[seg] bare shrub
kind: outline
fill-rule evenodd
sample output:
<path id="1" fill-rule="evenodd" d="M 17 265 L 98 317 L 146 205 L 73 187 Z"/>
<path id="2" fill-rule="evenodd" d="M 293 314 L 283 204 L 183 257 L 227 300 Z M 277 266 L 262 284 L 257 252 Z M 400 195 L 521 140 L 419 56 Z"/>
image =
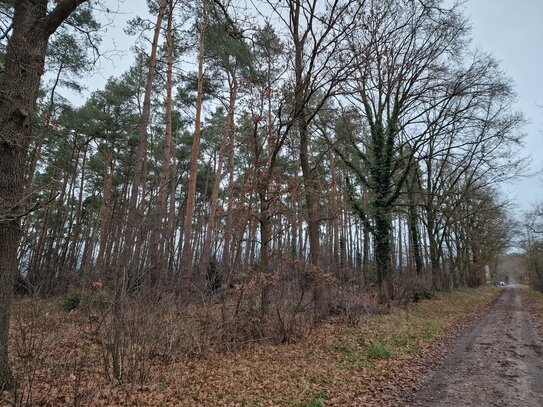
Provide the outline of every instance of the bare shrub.
<path id="1" fill-rule="evenodd" d="M 188 305 L 182 312 L 185 329 L 182 341 L 182 349 L 186 355 L 201 357 L 210 352 L 229 352 L 263 342 L 278 343 L 289 342 L 307 332 L 312 324 L 311 309 L 313 303 L 309 288 L 301 286 L 298 279 L 286 278 L 277 273 L 264 276 L 252 270 L 232 275 L 232 284 L 213 296 L 202 296 L 199 302 Z M 261 295 L 265 286 L 269 296 L 268 300 L 273 306 L 266 315 L 261 312 Z"/>
<path id="2" fill-rule="evenodd" d="M 107 380 L 116 379 L 121 382 L 135 382 L 144 384 L 151 374 L 152 362 L 155 358 L 170 359 L 182 333 L 182 321 L 176 307 L 173 296 L 166 296 L 161 298 L 154 303 L 141 294 L 124 298 L 121 307 L 121 319 L 114 318 L 112 309 L 115 305 L 112 294 L 102 292 L 90 294 L 88 301 L 87 310 L 90 322 L 93 327 L 92 333 L 101 349 L 104 374 Z"/>
<path id="3" fill-rule="evenodd" d="M 272 331 L 276 341 L 282 343 L 289 343 L 298 339 L 308 333 L 314 324 L 313 317 L 314 299 L 311 294 L 311 285 L 305 285 L 300 281 L 283 281 L 279 284 L 278 293 L 275 304 L 275 314 L 272 320 Z"/>
<path id="4" fill-rule="evenodd" d="M 329 293 L 330 309 L 346 322 L 354 326 L 363 315 L 372 312 L 376 306 L 377 298 L 356 284 L 340 286 L 329 274 L 319 269 L 308 279 L 303 263 L 282 263 L 280 257 L 274 257 L 274 265 L 280 272 L 263 275 L 251 269 L 233 274 L 229 279 L 230 283 L 212 291 L 198 293 L 189 301 L 182 301 L 173 294 L 155 298 L 148 292 L 127 294 L 120 304 L 116 304 L 116 294 L 102 287 L 92 290 L 82 297 L 81 309 L 85 309 L 92 330 L 91 334 L 99 346 L 105 379 L 143 384 L 151 377 L 154 364 L 160 362 L 168 362 L 185 357 L 205 357 L 218 352 L 229 352 L 263 343 L 289 343 L 308 335 L 317 322 L 314 318 L 315 308 L 313 289 L 316 284 L 324 285 Z M 269 303 L 274 305 L 265 314 L 261 310 L 261 296 L 266 286 Z"/>
<path id="5" fill-rule="evenodd" d="M 333 305 L 331 309 L 332 313 L 338 316 L 341 322 L 345 323 L 351 326 L 355 326 L 359 324 L 360 320 L 365 316 L 370 314 L 379 312 L 379 301 L 376 292 L 370 288 L 366 289 L 357 285 L 351 285 L 346 287 L 336 290 L 334 297 Z"/>
<path id="6" fill-rule="evenodd" d="M 11 330 L 12 334 L 10 344 L 13 364 L 14 386 L 10 399 L 4 401 L 13 406 L 22 407 L 40 405 L 57 405 L 61 399 L 75 406 L 81 405 L 81 388 L 82 374 L 87 361 L 80 353 L 81 349 L 70 349 L 69 343 L 78 343 L 77 338 L 73 337 L 74 333 L 65 328 L 75 322 L 66 312 L 60 312 L 61 305 L 51 301 L 47 302 L 36 298 L 26 298 L 16 303 L 14 309 Z M 51 381 L 52 376 L 55 380 Z"/>
<path id="7" fill-rule="evenodd" d="M 395 291 L 394 299 L 396 304 L 404 305 L 413 302 L 417 302 L 424 299 L 430 299 L 435 297 L 435 291 L 432 287 L 431 273 L 427 273 L 417 274 L 414 270 L 406 269 L 401 272 L 396 271 L 393 280 Z"/>
<path id="8" fill-rule="evenodd" d="M 14 381 L 13 404 L 19 406 L 30 406 L 37 402 L 35 385 L 39 384 L 39 376 L 42 371 L 46 369 L 47 359 L 47 347 L 53 339 L 51 335 L 58 330 L 50 320 L 49 322 L 47 313 L 43 310 L 38 301 L 32 301 L 28 300 L 23 303 L 15 310 L 12 325 L 13 330 L 12 339 L 12 345 L 15 369 L 14 370 Z"/>

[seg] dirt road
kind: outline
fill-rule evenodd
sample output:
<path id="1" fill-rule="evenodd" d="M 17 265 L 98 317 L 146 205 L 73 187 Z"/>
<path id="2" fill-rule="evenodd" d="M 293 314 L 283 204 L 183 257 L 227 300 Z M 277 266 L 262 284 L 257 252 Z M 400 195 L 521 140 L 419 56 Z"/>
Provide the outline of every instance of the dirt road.
<path id="1" fill-rule="evenodd" d="M 428 406 L 459 407 L 463 406 L 536 407 L 543 407 L 543 341 L 534 330 L 531 314 L 523 307 L 523 295 L 520 288 L 506 287 L 500 297 L 484 316 L 483 316 L 454 343 L 453 348 L 441 368 L 436 372 L 408 405 L 415 406 Z"/>

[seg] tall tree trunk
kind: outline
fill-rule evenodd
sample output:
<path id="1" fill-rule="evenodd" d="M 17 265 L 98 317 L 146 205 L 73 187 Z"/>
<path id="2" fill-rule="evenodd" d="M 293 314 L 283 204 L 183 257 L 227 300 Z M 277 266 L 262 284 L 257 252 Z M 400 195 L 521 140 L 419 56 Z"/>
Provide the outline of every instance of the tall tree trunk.
<path id="1" fill-rule="evenodd" d="M 70 246 L 68 250 L 68 257 L 66 261 L 68 271 L 74 274 L 77 264 L 78 252 L 78 248 L 80 240 L 82 221 L 81 213 L 82 214 L 83 195 L 85 178 L 85 173 L 88 148 L 83 151 L 83 156 L 81 168 L 80 180 L 75 220 L 74 219 L 75 228 L 70 242 Z"/>
<path id="2" fill-rule="evenodd" d="M 233 203 L 234 205 L 234 192 L 235 150 L 234 130 L 229 135 L 229 159 L 228 169 L 229 177 L 227 197 L 226 220 L 224 235 L 224 248 L 222 258 L 222 262 L 227 270 L 229 269 L 230 263 L 230 248 L 232 243 L 232 239 L 234 210 Z"/>
<path id="3" fill-rule="evenodd" d="M 111 204 L 112 190 L 112 179 L 115 169 L 115 162 L 108 150 L 103 153 L 104 160 L 106 163 L 106 167 L 103 184 L 103 200 L 98 219 L 98 228 L 100 229 L 99 246 L 98 252 L 95 265 L 95 269 L 96 277 L 106 282 L 107 278 L 106 274 L 104 271 L 107 244 L 111 234 L 112 202 Z"/>
<path id="4" fill-rule="evenodd" d="M 331 198 L 332 202 L 331 206 L 332 224 L 332 228 L 333 232 L 331 237 L 332 243 L 333 263 L 335 267 L 341 268 L 341 273 L 344 273 L 344 268 L 340 265 L 339 256 L 339 220 L 340 194 L 337 185 L 337 173 L 334 156 L 331 152 L 329 155 L 331 170 L 331 184 L 332 196 Z"/>
<path id="5" fill-rule="evenodd" d="M 403 241 L 402 222 L 401 215 L 398 215 L 398 237 L 397 250 L 398 268 L 400 273 L 404 272 L 403 271 Z"/>
<path id="6" fill-rule="evenodd" d="M 36 246 L 33 249 L 27 272 L 27 280 L 32 290 L 37 285 L 40 280 L 40 261 L 44 256 L 44 251 L 47 238 L 47 233 L 49 226 L 49 221 L 52 209 L 52 205 L 47 205 L 44 212 L 41 229 Z M 49 192 L 47 201 L 50 202 L 54 199 L 55 193 L 54 188 L 51 188 L 50 192 Z M 55 178 L 56 170 L 53 173 L 53 179 Z"/>
<path id="7" fill-rule="evenodd" d="M 44 72 L 44 61 L 49 37 L 76 8 L 84 0 L 63 0 L 51 12 L 47 13 L 48 0 L 21 0 L 14 3 L 14 15 L 12 23 L 12 31 L 5 57 L 3 70 L 0 77 L 0 252 L 2 256 L 0 260 L 0 389 L 8 387 L 12 384 L 8 360 L 8 334 L 12 291 L 18 267 L 17 250 L 21 234 L 19 219 L 24 213 L 24 202 L 20 202 L 24 195 L 26 152 L 30 142 L 31 130 L 31 122 L 34 115 L 40 80 Z"/>
<path id="8" fill-rule="evenodd" d="M 205 282 L 208 268 L 210 263 L 211 253 L 211 248 L 212 240 L 214 236 L 216 219 L 218 208 L 220 184 L 222 180 L 223 165 L 225 156 L 227 142 L 231 138 L 230 134 L 234 132 L 234 110 L 237 94 L 237 81 L 235 76 L 235 72 L 229 72 L 230 92 L 226 126 L 220 148 L 216 173 L 212 193 L 210 205 L 210 212 L 207 231 L 202 251 L 201 261 L 199 266 L 200 282 L 201 288 L 205 287 Z"/>
<path id="9" fill-rule="evenodd" d="M 165 271 L 162 245 L 160 239 L 164 242 L 169 225 L 164 222 L 167 210 L 167 196 L 169 183 L 170 165 L 173 141 L 172 128 L 172 85 L 173 63 L 173 37 L 172 33 L 173 15 L 173 1 L 170 0 L 166 34 L 167 48 L 167 68 L 166 89 L 165 112 L 165 135 L 163 149 L 163 158 L 159 184 L 159 188 L 155 216 L 152 227 L 152 232 L 150 240 L 150 257 L 152 273 L 149 280 L 152 286 L 155 286 L 160 279 L 164 278 Z"/>
<path id="10" fill-rule="evenodd" d="M 417 209 L 412 201 L 410 204 L 408 211 L 409 233 L 412 247 L 413 257 L 414 260 L 416 273 L 419 275 L 422 273 L 423 267 L 422 255 L 421 251 L 420 242 L 420 233 L 418 223 Z"/>
<path id="11" fill-rule="evenodd" d="M 191 239 L 193 218 L 195 202 L 196 183 L 197 177 L 197 164 L 199 152 L 200 136 L 201 117 L 203 97 L 203 79 L 205 52 L 205 41 L 207 25 L 208 11 L 208 7 L 207 0 L 202 0 L 202 20 L 200 26 L 198 60 L 198 73 L 197 94 L 195 124 L 189 175 L 186 211 L 184 225 L 184 240 L 181 275 L 182 281 L 182 291 L 187 298 L 189 293 L 190 276 L 192 265 Z"/>
<path id="12" fill-rule="evenodd" d="M 374 218 L 375 223 L 374 228 L 374 245 L 377 279 L 380 291 L 381 302 L 385 303 L 392 298 L 394 293 L 391 278 L 392 271 L 391 262 L 391 232 L 392 228 L 391 221 L 391 209 L 380 205 L 378 200 L 376 203 Z"/>
<path id="13" fill-rule="evenodd" d="M 270 214 L 270 200 L 266 198 L 266 192 L 267 186 L 259 191 L 260 205 L 260 215 L 259 219 L 260 225 L 260 248 L 260 271 L 264 277 L 264 279 L 267 279 L 271 270 L 269 266 L 270 254 L 271 233 Z M 261 299 L 261 314 L 265 316 L 269 312 L 271 285 L 265 280 L 262 290 Z"/>
<path id="14" fill-rule="evenodd" d="M 294 61 L 295 65 L 295 81 L 294 110 L 298 127 L 300 143 L 300 161 L 304 183 L 304 190 L 307 212 L 306 218 L 308 226 L 311 268 L 310 274 L 313 285 L 313 293 L 315 305 L 315 318 L 321 318 L 326 314 L 327 310 L 322 282 L 318 280 L 316 271 L 320 266 L 319 215 L 315 181 L 309 165 L 309 143 L 307 115 L 304 97 L 304 92 L 307 82 L 303 77 L 303 65 L 304 39 L 300 38 L 299 32 L 300 26 L 300 15 L 302 7 L 300 1 L 295 1 L 291 9 L 292 32 L 295 49 Z"/>
<path id="15" fill-rule="evenodd" d="M 369 275 L 370 269 L 370 234 L 369 221 L 364 220 L 362 221 L 363 227 L 363 242 L 362 257 L 363 255 L 362 262 L 362 272 L 363 276 L 362 280 L 367 283 Z"/>
<path id="16" fill-rule="evenodd" d="M 161 0 L 154 32 L 149 65 L 147 73 L 143 107 L 138 130 L 139 135 L 134 164 L 134 169 L 123 246 L 120 258 L 120 263 L 115 278 L 115 296 L 113 310 L 113 317 L 115 322 L 112 355 L 113 370 L 116 378 L 122 378 L 123 370 L 121 359 L 121 340 L 118 332 L 121 328 L 121 323 L 123 311 L 123 304 L 129 278 L 130 269 L 136 235 L 137 223 L 140 223 L 138 205 L 138 199 L 144 171 L 144 161 L 147 142 L 147 128 L 149 123 L 152 87 L 156 65 L 156 59 L 158 44 L 162 22 L 165 11 L 167 0 Z M 142 243 L 140 238 L 138 245 Z"/>
<path id="17" fill-rule="evenodd" d="M 143 165 L 147 142 L 147 128 L 149 123 L 152 87 L 156 66 L 156 59 L 158 44 L 162 22 L 165 11 L 167 0 L 161 0 L 154 31 L 148 71 L 147 70 L 146 84 L 142 112 L 138 128 L 138 141 L 134 163 L 134 171 L 132 181 L 124 239 L 123 247 L 120 260 L 120 272 L 124 276 L 115 280 L 122 285 L 116 289 L 123 291 L 127 288 L 123 285 L 127 284 L 136 235 L 137 223 L 140 223 L 138 207 L 138 199 L 143 177 Z"/>
<path id="18" fill-rule="evenodd" d="M 173 278 L 175 259 L 175 251 L 176 229 L 178 220 L 176 208 L 177 173 L 177 165 L 174 145 L 172 142 L 170 155 L 173 158 L 171 171 L 172 175 L 170 182 L 170 195 L 169 210 L 166 217 L 167 230 L 164 245 L 165 256 L 167 257 L 168 265 L 168 276 Z"/>
<path id="19" fill-rule="evenodd" d="M 428 237 L 429 253 L 431 266 L 433 287 L 438 290 L 442 288 L 439 251 L 438 246 L 438 240 L 436 236 L 436 224 L 434 210 L 427 208 L 427 217 Z"/>

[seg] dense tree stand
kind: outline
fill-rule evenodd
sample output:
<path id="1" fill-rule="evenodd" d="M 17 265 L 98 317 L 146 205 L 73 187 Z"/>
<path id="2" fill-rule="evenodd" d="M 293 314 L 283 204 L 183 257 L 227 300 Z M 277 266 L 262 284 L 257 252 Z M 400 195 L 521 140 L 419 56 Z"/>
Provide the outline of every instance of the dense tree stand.
<path id="1" fill-rule="evenodd" d="M 25 0 L 0 2 L 0 388 L 11 386 L 10 358 L 18 374 L 17 361 L 8 351 L 12 290 L 16 281 L 43 297 L 64 296 L 67 308 L 85 305 L 90 321 L 100 321 L 90 335 L 103 347 L 102 362 L 106 379 L 126 383 L 145 379 L 154 354 L 167 358 L 174 348 L 199 357 L 211 349 L 222 351 L 262 342 L 290 342 L 336 313 L 354 323 L 365 312 L 432 297 L 438 292 L 484 284 L 486 269 L 491 273 L 513 238 L 511 211 L 498 185 L 523 173 L 523 159 L 516 154 L 521 145 L 522 115 L 513 111 L 514 91 L 496 60 L 471 46 L 469 26 L 461 2 L 388 0 L 257 0 L 245 6 L 221 0 L 150 1 L 148 15 L 129 20 L 126 32 L 134 36 L 134 61 L 123 73 L 85 94 L 85 74 L 100 53 L 104 2 Z M 540 210 L 533 214 L 525 244 L 534 281 L 541 281 Z M 65 97 L 67 90 L 83 91 L 84 103 L 76 107 Z M 370 351 L 358 342 L 356 353 Z M 265 9 L 273 15 L 262 19 Z"/>

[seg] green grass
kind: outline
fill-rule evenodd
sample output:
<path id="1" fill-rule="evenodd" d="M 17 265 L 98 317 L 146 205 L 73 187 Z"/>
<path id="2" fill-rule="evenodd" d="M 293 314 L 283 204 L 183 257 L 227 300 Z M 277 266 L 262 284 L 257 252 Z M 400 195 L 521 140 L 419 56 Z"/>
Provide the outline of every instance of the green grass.
<path id="1" fill-rule="evenodd" d="M 446 329 L 451 320 L 463 314 L 458 308 L 462 307 L 467 310 L 479 303 L 485 298 L 491 299 L 497 291 L 490 289 L 476 292 L 475 290 L 460 290 L 450 294 L 444 294 L 436 301 L 423 301 L 417 304 L 412 304 L 404 311 L 400 311 L 389 314 L 374 316 L 365 321 L 365 323 L 357 328 L 342 331 L 342 341 L 327 345 L 326 349 L 333 354 L 340 365 L 358 369 L 370 368 L 375 365 L 375 361 L 381 359 L 397 358 L 403 354 L 416 355 L 424 348 L 425 344 L 439 337 Z M 543 302 L 543 293 L 541 297 Z"/>
<path id="2" fill-rule="evenodd" d="M 307 402 L 309 403 L 304 403 L 296 404 L 295 407 L 324 407 L 324 406 L 323 402 L 327 395 L 328 394 L 324 391 L 318 391 L 314 396 L 311 401 Z"/>
<path id="3" fill-rule="evenodd" d="M 369 361 L 365 347 L 351 340 L 329 345 L 328 344 L 327 349 L 330 353 L 337 355 L 338 364 L 355 370 L 363 369 L 369 366 Z"/>
<path id="4" fill-rule="evenodd" d="M 532 287 L 528 286 L 522 286 L 526 293 L 529 298 L 543 305 L 543 293 L 533 289 Z"/>
<path id="5" fill-rule="evenodd" d="M 382 343 L 378 342 L 376 342 L 371 345 L 368 349 L 368 353 L 367 355 L 368 359 L 388 359 L 391 355 L 390 351 L 386 349 Z"/>

